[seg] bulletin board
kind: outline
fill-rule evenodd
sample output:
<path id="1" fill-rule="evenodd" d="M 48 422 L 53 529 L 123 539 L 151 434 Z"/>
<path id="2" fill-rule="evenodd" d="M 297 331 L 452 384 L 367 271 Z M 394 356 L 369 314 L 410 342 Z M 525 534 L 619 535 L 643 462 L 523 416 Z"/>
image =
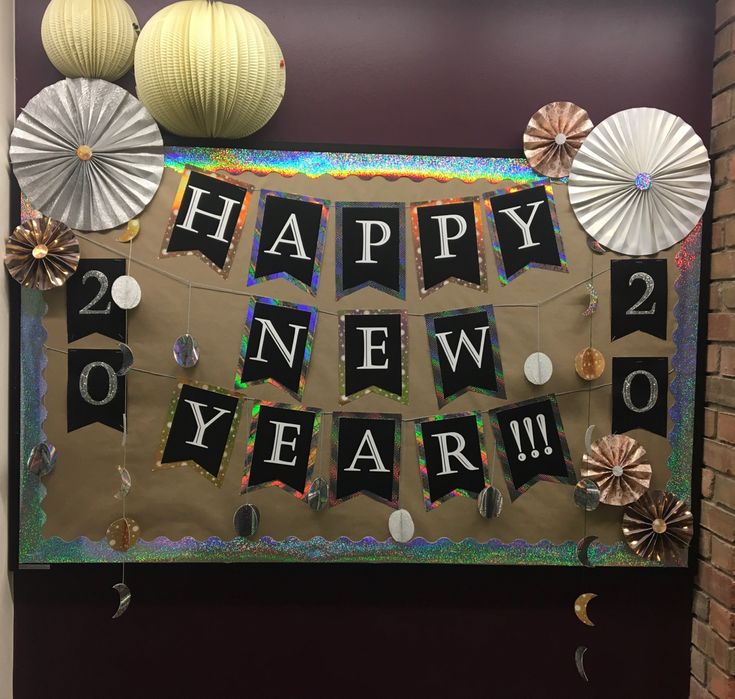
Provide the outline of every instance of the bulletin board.
<path id="1" fill-rule="evenodd" d="M 590 441 L 623 434 L 645 449 L 644 470 L 631 466 L 633 485 L 690 500 L 695 437 L 702 239 L 701 222 L 682 241 L 655 255 L 629 258 L 593 244 L 571 210 L 566 179 L 543 179 L 517 154 L 450 155 L 206 148 L 166 147 L 162 185 L 139 219 L 140 232 L 131 243 L 118 241 L 127 228 L 80 234 L 81 266 L 67 286 L 44 293 L 22 288 L 19 303 L 20 365 L 19 562 L 25 564 L 75 562 L 372 562 L 638 566 L 663 565 L 636 555 L 623 535 L 625 505 L 603 504 L 588 512 L 579 486 Z M 110 300 L 112 281 L 125 273 L 138 281 L 142 296 L 138 307 L 118 314 Z M 54 471 L 40 478 L 26 467 L 34 446 L 45 440 L 56 448 Z M 186 334 L 197 340 L 199 362 L 187 369 L 175 362 L 174 341 Z M 236 515 L 244 503 L 258 508 L 257 532 L 246 536 Z M 122 551 L 109 527 L 123 516 L 136 524 Z M 410 516 L 409 536 L 397 536 L 389 521 L 397 512 Z M 121 511 L 122 465 L 132 480 Z M 195 452 L 207 437 L 219 440 L 205 456 Z M 686 565 L 685 555 L 665 565 Z M 34 215 L 25 202 L 22 217 Z"/>

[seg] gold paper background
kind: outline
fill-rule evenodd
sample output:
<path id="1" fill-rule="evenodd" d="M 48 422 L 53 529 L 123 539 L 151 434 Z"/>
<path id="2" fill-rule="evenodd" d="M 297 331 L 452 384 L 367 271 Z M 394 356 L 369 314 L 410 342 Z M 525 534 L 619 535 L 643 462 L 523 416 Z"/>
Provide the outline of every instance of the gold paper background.
<path id="1" fill-rule="evenodd" d="M 366 288 L 335 302 L 335 207 L 330 209 L 320 285 L 316 299 L 282 279 L 245 287 L 260 187 L 344 201 L 416 201 L 477 195 L 512 183 L 475 183 L 347 178 L 343 179 L 244 175 L 237 178 L 256 187 L 229 279 L 224 280 L 195 256 L 157 259 L 180 175 L 166 168 L 159 192 L 140 218 L 142 231 L 133 244 L 133 257 L 195 282 L 316 306 L 324 310 L 400 308 L 419 314 L 486 304 L 536 303 L 580 282 L 580 286 L 541 307 L 541 348 L 554 362 L 553 379 L 541 388 L 530 385 L 523 376 L 523 362 L 537 348 L 536 308 L 495 308 L 508 399 L 504 401 L 469 392 L 438 410 L 423 317 L 409 316 L 409 405 L 371 394 L 343 406 L 338 405 L 337 316 L 320 314 L 303 403 L 329 411 L 400 412 L 405 418 L 491 408 L 538 396 L 588 387 L 574 372 L 574 355 L 589 342 L 589 321 L 581 315 L 589 300 L 584 284 L 594 263 L 594 271 L 608 270 L 613 254 L 593 256 L 570 208 L 565 185 L 554 185 L 557 211 L 570 273 L 530 269 L 503 288 L 498 280 L 487 227 L 483 232 L 490 291 L 486 293 L 451 284 L 419 300 L 410 218 L 407 214 L 406 285 L 406 302 Z M 386 539 L 391 509 L 363 495 L 317 514 L 278 487 L 264 488 L 242 497 L 239 492 L 249 425 L 250 403 L 243 412 L 235 448 L 221 489 L 213 485 L 189 467 L 152 471 L 175 380 L 133 371 L 128 376 L 128 465 L 134 484 L 127 501 L 127 514 L 140 522 L 142 538 L 233 538 L 232 514 L 245 500 L 257 504 L 261 513 L 260 536 L 310 538 L 314 536 Z M 192 291 L 191 332 L 200 343 L 201 359 L 195 369 L 181 370 L 172 359 L 171 345 L 186 329 L 188 287 L 132 262 L 131 274 L 142 284 L 142 303 L 129 314 L 129 342 L 138 368 L 232 388 L 248 297 L 196 289 Z M 66 434 L 66 355 L 48 351 L 45 433 L 61 454 L 55 471 L 44 480 L 48 493 L 42 505 L 47 515 L 43 536 L 103 538 L 108 525 L 121 514 L 120 502 L 112 497 L 120 482 L 116 467 L 122 459 L 121 434 L 98 423 Z M 478 516 L 475 499 L 455 497 L 428 513 L 424 509 L 413 422 L 402 424 L 400 503 L 413 514 L 417 535 L 433 541 L 439 537 L 563 542 L 584 535 L 584 513 L 573 504 L 573 486 L 540 482 L 511 504 L 499 460 L 495 463 L 493 484 L 502 491 L 506 502 L 500 518 L 487 521 Z M 604 353 L 608 365 L 598 384 L 611 382 L 612 356 L 671 356 L 675 350 L 672 341 L 676 247 L 660 255 L 669 259 L 669 313 L 667 342 L 639 332 L 610 344 L 609 273 L 594 279 L 601 303 L 592 320 L 593 344 Z M 557 398 L 574 465 L 579 476 L 588 412 L 588 393 L 583 391 Z M 669 476 L 666 461 L 671 450 L 665 438 L 639 430 L 629 433 L 646 447 L 653 467 L 652 488 L 664 488 Z M 45 294 L 49 309 L 45 321 L 49 347 L 67 349 L 64 288 Z M 620 539 L 621 508 L 603 506 L 588 515 L 586 529 L 607 544 Z M 599 437 L 610 432 L 611 388 L 593 391 L 589 415 Z M 130 249 L 111 232 L 88 236 L 120 251 L 114 255 L 82 239 L 83 257 L 125 257 Z M 329 477 L 331 415 L 322 417 L 323 433 L 314 476 Z M 293 403 L 287 392 L 266 384 L 247 390 L 248 397 Z M 70 345 L 76 348 L 116 348 L 112 340 L 95 334 Z M 494 442 L 486 414 L 484 420 L 489 471 L 493 462 Z"/>

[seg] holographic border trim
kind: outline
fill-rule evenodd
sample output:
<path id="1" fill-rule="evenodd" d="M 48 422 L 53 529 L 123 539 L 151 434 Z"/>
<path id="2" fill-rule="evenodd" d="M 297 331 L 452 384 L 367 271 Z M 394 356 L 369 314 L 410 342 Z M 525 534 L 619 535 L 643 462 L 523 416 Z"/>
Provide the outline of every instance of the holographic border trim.
<path id="1" fill-rule="evenodd" d="M 316 463 L 318 439 L 321 426 L 322 410 L 301 405 L 293 405 L 264 401 L 257 401 L 252 408 L 250 425 L 244 469 L 241 484 L 241 495 L 265 487 L 275 486 L 289 493 L 305 503 L 313 478 L 314 467 Z M 257 434 L 260 411 L 262 406 L 301 412 L 310 412 L 315 415 L 307 466 L 305 482 L 303 491 L 298 491 L 291 486 L 279 480 L 273 480 L 250 486 L 249 481 L 251 473 L 252 461 Z"/>
<path id="2" fill-rule="evenodd" d="M 417 448 L 419 467 L 421 475 L 424 504 L 427 512 L 437 508 L 444 502 L 454 497 L 478 498 L 480 491 L 476 492 L 458 488 L 447 493 L 434 501 L 431 498 L 422 426 L 428 422 L 447 421 L 469 417 L 474 417 L 476 422 L 481 456 L 484 487 L 488 487 L 488 462 L 487 451 L 484 436 L 484 427 L 481 411 L 471 411 L 445 415 L 440 415 L 414 420 L 414 425 Z"/>
<path id="3" fill-rule="evenodd" d="M 548 179 L 543 181 L 531 184 L 526 184 L 502 188 L 483 194 L 483 199 L 486 218 L 491 237 L 498 273 L 498 277 L 502 285 L 506 285 L 528 269 L 541 269 L 569 273 L 568 265 L 555 206 L 555 201 L 552 184 Z M 506 277 L 500 244 L 495 223 L 495 219 L 490 200 L 496 196 L 513 193 L 521 190 L 533 188 L 543 186 L 546 193 L 561 265 L 551 265 L 534 262 L 529 263 L 509 277 Z"/>
<path id="4" fill-rule="evenodd" d="M 153 467 L 153 471 L 174 469 L 180 466 L 190 466 L 201 475 L 218 487 L 222 485 L 230 460 L 241 417 L 243 401 L 243 396 L 231 390 L 195 381 L 177 383 L 166 417 L 166 423 L 161 434 L 159 450 L 156 457 L 156 462 Z M 221 464 L 216 477 L 192 460 L 162 463 L 162 460 L 175 412 L 179 402 L 181 391 L 185 383 L 207 391 L 237 398 L 238 402 L 229 431 Z"/>
<path id="5" fill-rule="evenodd" d="M 197 256 L 208 266 L 226 279 L 229 275 L 241 237 L 252 195 L 253 187 L 249 185 L 224 175 L 201 171 L 193 168 L 187 167 L 183 172 L 175 197 L 159 255 L 159 259 L 182 256 Z M 199 250 L 186 250 L 169 252 L 167 248 L 170 242 L 191 172 L 196 172 L 201 175 L 225 182 L 245 191 L 246 194 L 238 216 L 232 238 L 230 242 L 224 266 L 220 268 L 211 260 Z"/>
<path id="6" fill-rule="evenodd" d="M 545 481 L 576 486 L 577 480 L 555 394 L 549 394 L 544 396 L 522 401 L 509 405 L 505 405 L 490 412 L 490 423 L 495 439 L 497 452 L 502 465 L 506 483 L 512 503 L 535 484 L 540 481 Z M 519 487 L 515 487 L 505 446 L 500 429 L 497 414 L 505 411 L 532 404 L 548 401 L 551 403 L 553 412 L 567 471 L 567 476 L 563 477 L 546 474 L 538 474 Z"/>
<path id="7" fill-rule="evenodd" d="M 461 395 L 469 391 L 504 399 L 506 398 L 505 384 L 499 345 L 496 320 L 493 305 L 475 307 L 444 311 L 425 315 L 426 324 L 436 396 L 439 409 Z M 434 322 L 437 318 L 451 317 L 458 315 L 467 315 L 475 313 L 485 313 L 487 317 L 497 387 L 496 391 L 473 386 L 467 386 L 448 396 L 444 394 L 442 382 L 440 360 Z"/>
<path id="8" fill-rule="evenodd" d="M 331 434 L 331 457 L 329 473 L 330 477 L 329 488 L 329 503 L 331 507 L 363 494 L 378 502 L 383 503 L 395 509 L 399 507 L 400 450 L 401 446 L 401 438 L 402 418 L 400 414 L 361 413 L 353 412 L 335 412 L 332 417 Z M 368 490 L 362 490 L 340 498 L 336 497 L 338 478 L 339 423 L 342 418 L 350 418 L 366 420 L 392 420 L 394 424 L 394 440 L 392 478 L 392 492 L 390 501 Z"/>
<path id="9" fill-rule="evenodd" d="M 238 359 L 238 364 L 234 380 L 234 385 L 236 390 L 244 391 L 251 386 L 265 383 L 269 383 L 284 390 L 297 400 L 301 400 L 303 394 L 311 356 L 318 316 L 318 310 L 312 306 L 291 303 L 267 297 L 254 297 L 249 298 L 244 330 L 241 340 L 240 353 Z M 294 391 L 272 378 L 264 378 L 246 382 L 241 380 L 255 308 L 258 303 L 283 307 L 310 313 L 310 318 L 300 377 L 298 391 Z"/>
<path id="10" fill-rule="evenodd" d="M 497 539 L 480 542 L 469 537 L 457 542 L 442 537 L 433 541 L 419 537 L 406 544 L 366 537 L 354 541 L 344 536 L 330 541 L 318 536 L 303 541 L 293 536 L 280 542 L 265 536 L 253 541 L 236 537 L 227 541 L 214 536 L 200 542 L 189 536 L 175 541 L 163 536 L 149 541 L 141 540 L 125 553 L 112 550 L 104 539 L 43 537 L 46 516 L 42 507 L 47 487 L 24 466 L 32 447 L 46 439 L 43 429 L 46 413 L 44 398 L 47 388 L 44 376 L 47 361 L 43 347 L 47 337 L 43 322 L 47 307 L 41 293 L 24 287 L 21 291 L 20 330 L 21 364 L 20 427 L 20 472 L 19 563 L 24 564 L 100 563 L 248 562 L 417 563 L 508 565 L 547 565 L 579 567 L 576 539 L 554 544 L 547 540 L 502 542 Z M 341 179 L 353 175 L 366 179 L 379 175 L 391 181 L 405 176 L 416 182 L 431 178 L 444 183 L 450 180 L 535 183 L 541 179 L 522 158 L 501 158 L 290 151 L 170 147 L 165 149 L 165 166 L 181 173 L 189 164 L 204 172 L 227 171 L 234 175 L 249 172 L 262 177 L 272 172 L 288 177 L 301 173 L 312 178 L 327 174 Z M 672 475 L 666 489 L 685 499 L 690 497 L 695 399 L 698 314 L 691 311 L 699 308 L 701 222 L 683 243 L 675 261 L 681 273 L 674 286 L 679 296 L 673 312 L 679 327 L 673 332 L 677 349 L 671 361 L 677 375 L 669 386 L 675 401 L 670 411 L 674 425 L 669 437 L 673 449 L 668 462 Z M 592 566 L 649 568 L 681 567 L 685 562 L 668 566 L 637 557 L 622 540 L 609 545 L 596 541 L 588 548 Z M 21 197 L 21 218 L 33 210 L 25 197 Z"/>
<path id="11" fill-rule="evenodd" d="M 410 203 L 410 210 L 413 240 L 419 290 L 419 294 L 422 300 L 427 296 L 450 283 L 454 283 L 467 288 L 484 292 L 488 292 L 488 281 L 485 254 L 484 236 L 481 211 L 481 199 L 478 195 L 474 197 L 439 199 L 430 201 Z M 476 246 L 480 279 L 480 283 L 476 284 L 453 276 L 435 284 L 429 288 L 425 288 L 425 284 L 418 215 L 418 208 L 431 207 L 452 204 L 468 203 L 472 201 L 475 222 Z"/>
<path id="12" fill-rule="evenodd" d="M 346 296 L 361 289 L 371 287 L 405 301 L 406 293 L 405 216 L 405 203 L 401 202 L 337 202 L 335 206 L 336 210 L 336 239 L 335 243 L 336 257 L 335 263 L 336 269 L 336 299 L 340 300 Z M 350 288 L 344 288 L 343 239 L 343 210 L 347 208 L 397 208 L 399 212 L 399 224 L 398 228 L 399 244 L 399 288 L 396 290 L 372 280 L 368 280 Z"/>
<path id="13" fill-rule="evenodd" d="M 254 229 L 251 259 L 248 272 L 247 286 L 251 286 L 275 279 L 286 279 L 300 289 L 309 292 L 312 296 L 316 296 L 320 277 L 329 209 L 331 204 L 328 200 L 264 189 L 260 194 L 256 224 Z M 311 283 L 308 285 L 284 271 L 262 276 L 256 277 L 255 272 L 259 255 L 266 201 L 268 197 L 283 198 L 321 205 L 322 211 L 313 263 Z"/>
<path id="14" fill-rule="evenodd" d="M 409 398 L 408 349 L 408 316 L 405 310 L 357 310 L 341 311 L 338 316 L 338 356 L 339 366 L 338 370 L 339 388 L 339 403 L 343 405 L 371 393 L 389 398 L 404 404 L 408 404 Z M 399 395 L 380 387 L 370 386 L 348 395 L 346 391 L 346 359 L 345 320 L 347 315 L 351 316 L 360 315 L 400 315 L 401 339 L 401 359 L 402 391 Z"/>

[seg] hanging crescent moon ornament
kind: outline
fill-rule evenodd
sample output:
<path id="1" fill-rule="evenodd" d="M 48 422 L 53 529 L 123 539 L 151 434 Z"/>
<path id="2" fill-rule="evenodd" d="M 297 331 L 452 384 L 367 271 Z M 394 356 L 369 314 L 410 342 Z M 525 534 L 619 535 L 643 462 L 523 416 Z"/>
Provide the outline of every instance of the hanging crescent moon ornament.
<path id="1" fill-rule="evenodd" d="M 589 425 L 585 433 L 585 439 L 584 437 L 585 445 L 585 449 L 588 454 L 592 451 L 592 445 L 594 438 L 595 425 Z"/>
<path id="2" fill-rule="evenodd" d="M 200 354 L 199 351 L 199 345 L 194 337 L 187 333 L 178 337 L 173 346 L 173 355 L 176 363 L 183 368 L 192 368 L 198 363 Z"/>
<path id="3" fill-rule="evenodd" d="M 524 364 L 524 373 L 527 380 L 534 385 L 543 385 L 549 381 L 553 373 L 553 365 L 551 359 L 545 354 L 541 352 L 535 352 L 528 356 Z"/>
<path id="4" fill-rule="evenodd" d="M 118 376 L 123 376 L 129 373 L 133 366 L 134 362 L 133 354 L 131 349 L 126 343 L 119 343 L 119 348 L 123 356 L 121 368 L 116 372 Z"/>
<path id="5" fill-rule="evenodd" d="M 127 610 L 130 604 L 132 595 L 129 587 L 123 583 L 118 583 L 112 586 L 119 594 L 119 603 L 118 608 L 112 618 L 115 619 L 121 617 Z"/>
<path id="6" fill-rule="evenodd" d="M 481 516 L 485 518 L 495 518 L 500 516 L 503 506 L 503 498 L 499 490 L 489 485 L 479 493 L 477 500 L 478 510 Z"/>
<path id="7" fill-rule="evenodd" d="M 414 536 L 415 528 L 411 514 L 406 509 L 398 509 L 391 514 L 389 518 L 388 524 L 391 537 L 398 543 L 405 543 L 411 540 Z"/>
<path id="8" fill-rule="evenodd" d="M 607 248 L 606 248 L 593 238 L 587 234 L 586 239 L 588 248 L 596 255 L 603 255 L 607 252 Z"/>
<path id="9" fill-rule="evenodd" d="M 237 509 L 233 518 L 233 526 L 238 536 L 246 538 L 254 535 L 258 531 L 260 520 L 260 516 L 258 508 L 252 504 L 244 504 Z"/>
<path id="10" fill-rule="evenodd" d="M 575 652 L 575 664 L 578 672 L 581 677 L 587 682 L 589 682 L 588 678 L 585 671 L 584 664 L 584 656 L 587 650 L 587 646 L 579 646 Z"/>
<path id="11" fill-rule="evenodd" d="M 111 290 L 111 295 L 113 300 L 118 307 L 125 310 L 133 309 L 139 305 L 141 298 L 141 289 L 139 284 L 132 276 L 124 275 L 117 278 L 113 284 Z"/>
<path id="12" fill-rule="evenodd" d="M 594 593 L 583 593 L 575 600 L 574 607 L 574 612 L 578 619 L 588 626 L 596 626 L 589 617 L 587 609 L 588 603 L 598 595 Z"/>
<path id="13" fill-rule="evenodd" d="M 118 492 L 113 495 L 117 499 L 122 499 L 128 495 L 132 486 L 132 480 L 129 471 L 119 464 L 118 469 L 121 479 L 121 483 Z"/>
<path id="14" fill-rule="evenodd" d="M 328 484 L 326 480 L 320 477 L 315 478 L 310 485 L 306 498 L 306 501 L 309 507 L 315 511 L 322 511 L 327 507 L 328 501 Z"/>
<path id="15" fill-rule="evenodd" d="M 133 218 L 127 224 L 126 229 L 116 240 L 122 243 L 130 243 L 137 237 L 141 230 L 139 218 Z"/>
<path id="16" fill-rule="evenodd" d="M 581 509 L 588 511 L 594 511 L 599 506 L 601 494 L 598 486 L 592 479 L 582 479 L 575 485 L 574 496 L 575 504 Z"/>
<path id="17" fill-rule="evenodd" d="M 598 306 L 599 296 L 594 286 L 591 282 L 588 282 L 586 286 L 587 291 L 589 294 L 589 301 L 588 305 L 581 315 L 584 317 L 589 317 L 593 315 L 597 310 Z"/>
<path id="18" fill-rule="evenodd" d="M 580 540 L 577 544 L 576 550 L 578 559 L 583 566 L 588 567 L 592 567 L 592 564 L 589 559 L 589 546 L 599 537 L 592 535 L 591 536 L 587 536 Z"/>

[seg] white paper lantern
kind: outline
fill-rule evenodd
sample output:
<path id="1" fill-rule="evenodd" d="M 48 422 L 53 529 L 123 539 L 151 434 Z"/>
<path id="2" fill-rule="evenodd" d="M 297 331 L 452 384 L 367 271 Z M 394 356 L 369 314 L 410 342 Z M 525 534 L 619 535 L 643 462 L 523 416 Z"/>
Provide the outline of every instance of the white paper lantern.
<path id="1" fill-rule="evenodd" d="M 255 132 L 266 124 L 279 106 L 285 92 L 285 66 L 280 47 L 263 21 L 236 5 L 208 0 L 185 0 L 173 4 L 156 13 L 143 28 L 136 48 L 135 69 L 138 97 L 163 127 L 175 134 L 192 137 L 240 138 Z"/>
<path id="2" fill-rule="evenodd" d="M 133 64 L 135 48 L 138 32 L 138 21 L 131 7 L 123 0 L 51 0 L 43 16 L 41 28 L 42 43 L 50 61 L 61 73 L 68 77 L 100 78 L 114 82 L 129 71 Z"/>

